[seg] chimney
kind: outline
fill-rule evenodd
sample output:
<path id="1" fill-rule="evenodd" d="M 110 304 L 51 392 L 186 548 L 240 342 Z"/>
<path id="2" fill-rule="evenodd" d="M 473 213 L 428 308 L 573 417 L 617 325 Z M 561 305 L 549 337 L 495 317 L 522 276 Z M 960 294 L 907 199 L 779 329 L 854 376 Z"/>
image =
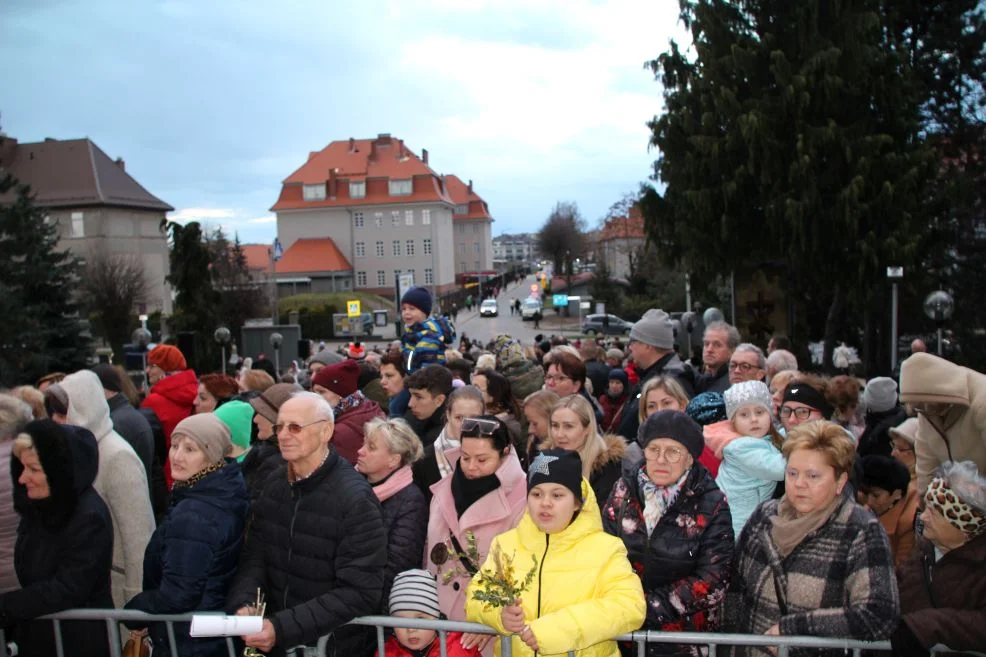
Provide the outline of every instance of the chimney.
<path id="1" fill-rule="evenodd" d="M 319 153 L 316 151 L 311 151 L 309 152 L 308 161 L 310 161 Z"/>
<path id="2" fill-rule="evenodd" d="M 328 188 L 328 194 L 329 198 L 335 198 L 337 194 L 338 181 L 336 174 L 336 168 L 329 169 Z"/>
<path id="3" fill-rule="evenodd" d="M 379 133 L 377 140 L 381 145 L 389 145 L 392 141 L 390 133 Z"/>
<path id="4" fill-rule="evenodd" d="M 350 153 L 355 152 L 355 142 L 354 138 L 350 137 L 349 140 L 349 151 Z"/>
<path id="5" fill-rule="evenodd" d="M 468 182 L 468 189 L 469 193 L 472 193 L 473 191 L 473 181 L 470 179 Z"/>
<path id="6" fill-rule="evenodd" d="M 125 166 L 125 161 L 122 157 L 118 157 L 117 159 L 116 157 L 115 163 L 121 170 L 125 172 L 126 171 Z"/>
<path id="7" fill-rule="evenodd" d="M 376 160 L 377 156 L 377 141 L 375 140 L 371 142 L 371 150 L 369 156 L 370 161 Z"/>
<path id="8" fill-rule="evenodd" d="M 422 159 L 424 164 L 427 165 L 429 162 L 429 154 L 427 149 L 423 149 L 422 152 Z"/>
<path id="9" fill-rule="evenodd" d="M 56 142 L 57 140 L 57 139 L 49 137 L 47 137 L 43 140 L 46 142 Z"/>

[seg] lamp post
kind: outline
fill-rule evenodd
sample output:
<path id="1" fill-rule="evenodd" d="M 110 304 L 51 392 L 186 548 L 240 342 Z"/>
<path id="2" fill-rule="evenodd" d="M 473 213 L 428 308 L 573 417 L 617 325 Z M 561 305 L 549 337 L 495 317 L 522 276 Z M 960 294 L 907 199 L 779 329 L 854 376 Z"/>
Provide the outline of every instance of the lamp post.
<path id="1" fill-rule="evenodd" d="M 140 347 L 142 359 L 142 371 L 144 379 L 144 389 L 147 390 L 149 381 L 148 380 L 146 371 L 147 367 L 147 347 L 152 337 L 151 332 L 143 326 L 134 330 L 132 334 L 132 342 Z"/>
<path id="2" fill-rule="evenodd" d="M 276 332 L 270 335 L 269 340 L 271 345 L 275 351 L 275 368 L 279 378 L 280 376 L 280 349 L 283 342 L 283 335 Z"/>
<path id="3" fill-rule="evenodd" d="M 926 316 L 935 321 L 937 326 L 937 354 L 942 357 L 943 349 L 943 325 L 951 316 L 954 310 L 954 302 L 952 296 L 948 293 L 942 290 L 938 290 L 928 295 L 925 300 L 923 306 Z"/>
<path id="4" fill-rule="evenodd" d="M 887 278 L 891 280 L 892 286 L 891 330 L 891 372 L 895 371 L 897 366 L 898 352 L 898 316 L 899 312 L 898 299 L 898 281 L 902 279 L 904 272 L 903 267 L 895 266 L 887 267 L 886 273 Z"/>
<path id="5" fill-rule="evenodd" d="M 226 346 L 229 342 L 231 338 L 231 334 L 228 328 L 221 326 L 214 331 L 214 340 L 221 345 L 222 367 L 222 373 L 225 375 L 227 371 L 226 369 L 227 365 L 226 360 Z"/>

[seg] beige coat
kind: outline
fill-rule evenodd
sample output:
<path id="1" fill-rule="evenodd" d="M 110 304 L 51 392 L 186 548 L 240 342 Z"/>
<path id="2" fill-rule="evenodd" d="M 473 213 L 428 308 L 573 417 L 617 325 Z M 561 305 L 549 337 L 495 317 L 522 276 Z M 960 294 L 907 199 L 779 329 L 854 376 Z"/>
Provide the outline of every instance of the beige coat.
<path id="1" fill-rule="evenodd" d="M 941 464 L 946 461 L 973 460 L 981 472 L 986 472 L 986 375 L 926 353 L 916 353 L 904 361 L 901 368 L 900 399 L 902 403 L 943 403 L 953 405 L 943 417 L 929 417 L 923 413 L 919 413 L 919 426 L 915 444 L 917 487 L 918 492 L 925 490 Z"/>

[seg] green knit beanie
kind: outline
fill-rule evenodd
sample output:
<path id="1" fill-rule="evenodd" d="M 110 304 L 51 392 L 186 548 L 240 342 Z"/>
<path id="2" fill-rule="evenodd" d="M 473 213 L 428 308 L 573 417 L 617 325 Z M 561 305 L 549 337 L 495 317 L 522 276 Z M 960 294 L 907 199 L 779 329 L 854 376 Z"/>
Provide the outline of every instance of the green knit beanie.
<path id="1" fill-rule="evenodd" d="M 215 409 L 214 414 L 225 424 L 229 427 L 231 435 L 231 442 L 236 446 L 242 449 L 248 449 L 251 443 L 252 425 L 254 410 L 250 404 L 239 400 L 234 400 L 225 403 Z"/>

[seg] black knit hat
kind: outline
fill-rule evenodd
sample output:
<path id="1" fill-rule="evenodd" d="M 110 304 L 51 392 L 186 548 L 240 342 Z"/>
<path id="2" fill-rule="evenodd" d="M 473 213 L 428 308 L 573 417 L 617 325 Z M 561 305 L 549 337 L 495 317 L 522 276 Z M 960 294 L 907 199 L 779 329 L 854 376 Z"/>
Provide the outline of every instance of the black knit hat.
<path id="1" fill-rule="evenodd" d="M 582 464 L 580 456 L 577 452 L 561 449 L 550 449 L 540 452 L 530 464 L 528 472 L 528 493 L 537 485 L 544 483 L 553 483 L 562 485 L 571 490 L 579 503 L 583 503 L 583 498 L 581 486 L 582 480 Z"/>
<path id="2" fill-rule="evenodd" d="M 864 489 L 872 487 L 881 489 L 891 493 L 897 489 L 906 494 L 910 481 L 910 473 L 905 465 L 893 458 L 882 455 L 868 455 L 862 458 L 862 466 L 863 474 L 860 486 Z"/>
<path id="3" fill-rule="evenodd" d="M 704 448 L 704 436 L 701 427 L 688 415 L 682 411 L 665 410 L 656 412 L 649 416 L 639 428 L 637 436 L 637 441 L 642 449 L 646 449 L 647 445 L 653 440 L 660 438 L 669 438 L 681 443 L 696 460 L 701 455 Z"/>

